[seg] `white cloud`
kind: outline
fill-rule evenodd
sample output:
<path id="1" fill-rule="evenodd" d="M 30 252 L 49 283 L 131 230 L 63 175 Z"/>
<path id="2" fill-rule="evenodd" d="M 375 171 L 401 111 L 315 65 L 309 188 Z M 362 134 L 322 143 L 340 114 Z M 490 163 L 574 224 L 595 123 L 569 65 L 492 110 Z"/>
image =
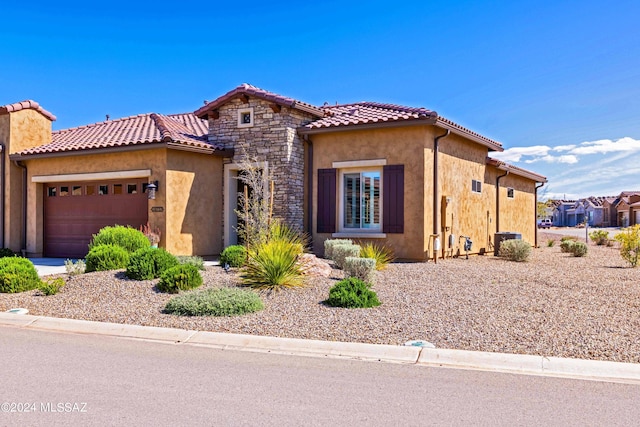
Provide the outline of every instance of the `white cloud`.
<path id="1" fill-rule="evenodd" d="M 540 162 L 552 163 L 556 163 L 573 164 L 578 163 L 578 158 L 574 155 L 569 155 L 555 156 L 547 155 L 545 156 L 523 161 L 525 163 L 530 164 Z"/>
<path id="2" fill-rule="evenodd" d="M 600 154 L 604 154 L 612 152 L 629 152 L 640 151 L 640 141 L 629 137 L 625 137 L 614 141 L 607 139 L 581 143 L 579 147 L 570 150 L 570 153 L 579 155 Z"/>
<path id="3" fill-rule="evenodd" d="M 560 152 L 564 151 L 568 151 L 573 149 L 577 146 L 575 145 L 560 145 L 562 146 L 557 146 L 552 149 L 554 151 Z"/>
<path id="4" fill-rule="evenodd" d="M 502 152 L 491 153 L 491 157 L 504 161 L 509 162 L 520 162 L 523 156 L 534 156 L 538 157 L 547 155 L 551 148 L 547 146 L 531 146 L 529 147 L 515 147 L 506 149 Z"/>

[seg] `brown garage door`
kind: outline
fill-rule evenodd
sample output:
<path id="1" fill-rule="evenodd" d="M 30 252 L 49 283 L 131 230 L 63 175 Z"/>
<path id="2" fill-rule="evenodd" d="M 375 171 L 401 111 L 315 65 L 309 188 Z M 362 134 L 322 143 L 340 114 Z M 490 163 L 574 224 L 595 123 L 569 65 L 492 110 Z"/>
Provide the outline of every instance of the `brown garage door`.
<path id="1" fill-rule="evenodd" d="M 128 179 L 124 180 L 60 183 L 44 184 L 44 256 L 53 257 L 83 258 L 88 251 L 88 245 L 92 238 L 102 227 L 110 225 L 129 225 L 137 229 L 148 221 L 148 209 L 146 189 L 146 179 Z"/>

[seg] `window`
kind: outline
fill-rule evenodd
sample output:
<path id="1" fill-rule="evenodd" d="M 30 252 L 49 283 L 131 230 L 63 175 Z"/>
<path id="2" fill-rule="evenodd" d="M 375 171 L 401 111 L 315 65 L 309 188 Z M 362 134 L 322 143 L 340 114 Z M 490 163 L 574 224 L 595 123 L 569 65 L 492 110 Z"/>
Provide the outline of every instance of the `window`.
<path id="1" fill-rule="evenodd" d="M 57 187 L 48 187 L 48 196 L 51 197 L 55 197 L 56 195 Z"/>
<path id="2" fill-rule="evenodd" d="M 254 115 L 253 108 L 246 108 L 238 110 L 238 127 L 252 127 L 254 124 Z"/>
<path id="3" fill-rule="evenodd" d="M 350 229 L 381 230 L 381 174 L 379 170 L 374 171 L 350 172 L 346 172 L 342 174 L 342 187 L 343 195 L 342 218 L 342 228 Z"/>
<path id="4" fill-rule="evenodd" d="M 72 189 L 72 195 L 75 196 L 81 196 L 82 194 L 82 187 L 80 186 L 73 186 Z"/>
<path id="5" fill-rule="evenodd" d="M 127 184 L 127 194 L 136 194 L 137 192 L 137 184 Z"/>
<path id="6" fill-rule="evenodd" d="M 60 196 L 68 196 L 69 194 L 69 187 L 67 186 L 61 186 L 60 189 Z"/>
<path id="7" fill-rule="evenodd" d="M 481 182 L 477 180 L 472 180 L 472 192 L 477 193 L 481 193 L 482 191 L 482 189 Z"/>
<path id="8" fill-rule="evenodd" d="M 108 185 L 99 185 L 98 190 L 99 188 L 98 193 L 100 195 L 107 195 L 109 194 L 108 189 Z"/>
<path id="9" fill-rule="evenodd" d="M 507 187 L 507 198 L 512 199 L 514 199 L 514 189 L 509 187 L 508 189 Z"/>
<path id="10" fill-rule="evenodd" d="M 123 194 L 123 185 L 121 184 L 114 184 L 113 187 L 113 193 L 116 194 Z"/>
<path id="11" fill-rule="evenodd" d="M 95 195 L 95 185 L 87 185 L 85 189 L 86 195 L 89 196 Z"/>

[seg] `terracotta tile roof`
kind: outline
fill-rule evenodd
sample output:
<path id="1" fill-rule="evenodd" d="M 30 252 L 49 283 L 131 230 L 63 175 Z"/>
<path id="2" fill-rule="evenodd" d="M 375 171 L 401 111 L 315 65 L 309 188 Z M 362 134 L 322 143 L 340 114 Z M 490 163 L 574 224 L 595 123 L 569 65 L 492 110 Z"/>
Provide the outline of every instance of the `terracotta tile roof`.
<path id="1" fill-rule="evenodd" d="M 331 128 L 345 126 L 375 123 L 403 121 L 406 120 L 436 120 L 437 114 L 433 111 L 422 108 L 416 108 L 371 102 L 361 102 L 359 103 L 347 104 L 323 107 L 325 112 L 326 117 L 308 124 L 303 128 L 310 129 Z"/>
<path id="2" fill-rule="evenodd" d="M 207 141 L 208 129 L 208 123 L 189 113 L 184 114 L 164 115 L 151 113 L 100 122 L 79 127 L 56 131 L 52 133 L 52 142 L 47 144 L 26 150 L 18 154 L 25 155 L 46 154 L 138 145 L 158 143 L 170 143 L 205 149 L 223 149 Z"/>
<path id="3" fill-rule="evenodd" d="M 38 112 L 47 118 L 52 121 L 56 121 L 56 116 L 41 107 L 37 102 L 30 100 L 26 100 L 21 102 L 0 106 L 0 115 L 7 114 L 18 111 L 26 109 L 32 109 Z"/>
<path id="4" fill-rule="evenodd" d="M 490 157 L 486 157 L 486 163 L 499 169 L 521 176 L 531 179 L 537 182 L 544 183 L 548 182 L 546 177 L 527 170 L 504 162 Z"/>
<path id="5" fill-rule="evenodd" d="M 280 105 L 304 111 L 318 117 L 324 117 L 324 111 L 316 106 L 287 97 L 270 92 L 245 83 L 212 101 L 194 112 L 197 117 L 206 118 L 209 112 L 215 110 L 229 101 L 237 97 L 246 96 L 259 98 Z"/>

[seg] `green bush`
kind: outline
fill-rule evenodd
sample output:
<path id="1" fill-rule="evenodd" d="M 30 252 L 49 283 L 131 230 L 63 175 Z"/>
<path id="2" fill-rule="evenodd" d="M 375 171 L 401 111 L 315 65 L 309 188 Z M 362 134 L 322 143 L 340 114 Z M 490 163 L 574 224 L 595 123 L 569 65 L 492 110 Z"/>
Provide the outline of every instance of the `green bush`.
<path id="1" fill-rule="evenodd" d="M 86 272 L 101 271 L 124 269 L 127 267 L 129 260 L 129 254 L 125 249 L 120 246 L 109 244 L 98 245 L 91 248 L 85 259 L 86 261 Z"/>
<path id="2" fill-rule="evenodd" d="M 0 258 L 9 257 L 13 257 L 17 255 L 10 249 L 8 248 L 0 248 Z"/>
<path id="3" fill-rule="evenodd" d="M 362 258 L 370 258 L 376 260 L 376 270 L 382 270 L 386 268 L 388 264 L 392 262 L 395 258 L 392 249 L 384 245 L 380 245 L 372 242 L 366 242 L 364 243 L 359 243 L 361 247 L 359 256 Z"/>
<path id="4" fill-rule="evenodd" d="M 309 242 L 309 238 L 307 234 L 298 231 L 284 224 L 280 221 L 276 219 L 270 224 L 269 228 L 268 241 L 281 241 L 291 245 L 298 251 L 298 255 L 301 255 L 307 247 Z"/>
<path id="5" fill-rule="evenodd" d="M 344 270 L 348 277 L 355 277 L 365 282 L 373 284 L 375 279 L 376 264 L 376 260 L 371 258 L 347 257 L 345 260 L 345 266 Z"/>
<path id="6" fill-rule="evenodd" d="M 168 269 L 162 274 L 157 287 L 161 292 L 172 293 L 177 293 L 182 290 L 188 290 L 196 288 L 202 285 L 203 280 L 197 268 L 192 265 L 177 265 Z"/>
<path id="7" fill-rule="evenodd" d="M 220 264 L 223 265 L 227 264 L 231 267 L 237 268 L 241 267 L 246 263 L 247 259 L 247 251 L 245 247 L 241 245 L 231 245 L 224 249 L 220 257 Z"/>
<path id="8" fill-rule="evenodd" d="M 328 239 L 324 241 L 324 255 L 325 259 L 333 260 L 333 248 L 340 245 L 352 245 L 354 241 L 347 239 Z"/>
<path id="9" fill-rule="evenodd" d="M 65 282 L 63 278 L 59 277 L 54 279 L 46 279 L 42 282 L 38 288 L 42 294 L 48 296 L 57 294 L 64 285 L 65 287 Z"/>
<path id="10" fill-rule="evenodd" d="M 568 239 L 566 240 L 562 240 L 560 246 L 562 254 L 563 253 L 572 253 L 573 251 L 573 247 L 577 241 Z"/>
<path id="11" fill-rule="evenodd" d="M 128 226 L 126 227 L 117 225 L 115 226 L 107 226 L 103 228 L 95 235 L 93 235 L 93 239 L 89 246 L 90 251 L 94 246 L 105 245 L 114 245 L 122 247 L 130 254 L 139 249 L 145 248 L 150 246 L 149 240 L 147 238 L 141 231 Z"/>
<path id="12" fill-rule="evenodd" d="M 75 263 L 71 260 L 67 258 L 64 263 L 67 274 L 71 276 L 82 274 L 86 271 L 86 265 L 83 259 L 78 259 Z"/>
<path id="13" fill-rule="evenodd" d="M 17 293 L 35 289 L 39 287 L 41 282 L 36 269 L 31 261 L 25 258 L 17 257 L 0 258 L 0 293 Z"/>
<path id="14" fill-rule="evenodd" d="M 577 241 L 572 245 L 571 249 L 571 253 L 572 253 L 574 257 L 585 257 L 588 251 L 588 247 L 586 243 L 582 242 L 577 242 Z"/>
<path id="15" fill-rule="evenodd" d="M 179 264 L 177 258 L 162 248 L 153 248 L 148 246 L 134 252 L 130 257 L 126 272 L 127 277 L 136 280 L 148 280 L 160 277 L 163 272 Z"/>
<path id="16" fill-rule="evenodd" d="M 589 238 L 599 246 L 606 245 L 609 243 L 609 232 L 604 230 L 596 230 L 589 233 Z"/>
<path id="17" fill-rule="evenodd" d="M 570 241 L 577 241 L 578 239 L 577 237 L 573 236 L 564 236 L 561 238 L 561 242 Z"/>
<path id="18" fill-rule="evenodd" d="M 276 290 L 285 287 L 299 287 L 304 285 L 302 273 L 298 264 L 299 248 L 296 244 L 280 240 L 274 240 L 259 244 L 250 249 L 247 262 L 243 270 L 242 280 L 243 284 L 255 288 Z"/>
<path id="19" fill-rule="evenodd" d="M 186 316 L 232 316 L 241 315 L 261 310 L 264 308 L 263 302 L 257 294 L 251 291 L 234 288 L 222 288 L 218 289 L 208 289 L 201 291 L 189 292 L 171 299 L 165 306 L 165 313 Z"/>
<path id="20" fill-rule="evenodd" d="M 176 256 L 177 259 L 179 264 L 183 265 L 187 264 L 192 265 L 194 265 L 197 269 L 202 271 L 205 270 L 204 261 L 202 257 L 196 256 Z"/>
<path id="21" fill-rule="evenodd" d="M 527 261 L 531 253 L 531 248 L 530 244 L 523 240 L 519 239 L 510 239 L 500 242 L 499 256 L 506 258 L 511 261 L 520 262 Z"/>
<path id="22" fill-rule="evenodd" d="M 329 291 L 329 299 L 325 300 L 328 305 L 336 307 L 355 308 L 368 308 L 378 306 L 381 304 L 375 292 L 369 288 L 371 285 L 359 279 L 351 277 L 340 281 L 333 286 Z"/>
<path id="23" fill-rule="evenodd" d="M 614 237 L 621 245 L 620 250 L 621 257 L 628 262 L 633 267 L 637 266 L 640 254 L 640 223 L 624 229 Z"/>
<path id="24" fill-rule="evenodd" d="M 351 244 L 352 245 L 345 244 L 341 245 L 333 246 L 332 254 L 332 258 L 335 262 L 337 267 L 341 269 L 344 269 L 345 262 L 347 257 L 359 257 L 361 249 L 359 245 Z"/>

